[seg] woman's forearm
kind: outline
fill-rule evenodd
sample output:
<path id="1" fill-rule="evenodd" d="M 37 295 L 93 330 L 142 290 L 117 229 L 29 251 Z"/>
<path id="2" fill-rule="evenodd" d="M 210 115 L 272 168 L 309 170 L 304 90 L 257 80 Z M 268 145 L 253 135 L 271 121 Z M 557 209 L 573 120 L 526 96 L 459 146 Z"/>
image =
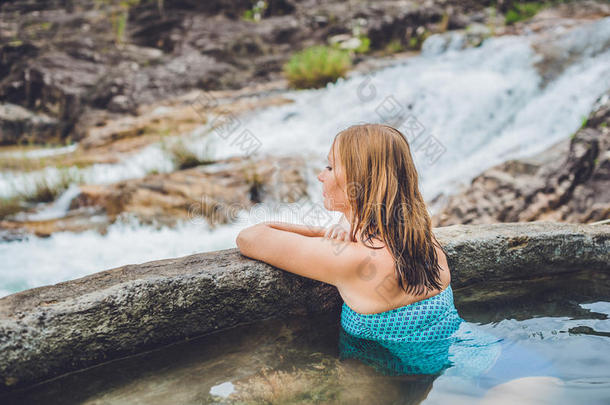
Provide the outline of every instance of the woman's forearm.
<path id="1" fill-rule="evenodd" d="M 312 237 L 320 237 L 324 236 L 326 228 L 318 226 L 308 225 L 295 224 L 286 222 L 276 221 L 267 221 L 264 223 L 273 228 L 287 231 L 300 234 L 305 236 Z"/>

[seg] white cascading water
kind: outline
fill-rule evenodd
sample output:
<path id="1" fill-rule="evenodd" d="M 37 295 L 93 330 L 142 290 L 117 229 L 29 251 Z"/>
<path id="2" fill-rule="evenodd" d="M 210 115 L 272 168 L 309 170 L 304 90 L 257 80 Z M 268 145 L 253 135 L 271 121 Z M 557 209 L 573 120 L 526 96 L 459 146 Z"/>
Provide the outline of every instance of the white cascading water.
<path id="1" fill-rule="evenodd" d="M 58 232 L 47 238 L 30 237 L 26 240 L 0 243 L 0 296 L 25 289 L 75 278 L 98 271 L 123 265 L 233 247 L 237 233 L 245 226 L 265 220 L 284 220 L 292 222 L 326 224 L 329 218 L 338 219 L 338 212 L 312 220 L 309 210 L 322 205 L 321 188 L 314 171 L 324 167 L 326 154 L 336 133 L 350 125 L 362 122 L 386 122 L 401 128 L 412 143 L 412 151 L 420 177 L 420 188 L 427 201 L 440 193 L 451 194 L 485 169 L 506 160 L 535 154 L 568 137 L 578 129 L 591 110 L 596 99 L 610 87 L 610 17 L 556 35 L 548 44 L 566 52 L 578 49 L 577 57 L 553 80 L 544 86 L 534 64 L 541 58 L 530 45 L 537 35 L 488 38 L 478 48 L 458 49 L 462 40 L 454 34 L 430 36 L 425 42 L 421 55 L 368 75 L 353 75 L 323 89 L 284 93 L 295 103 L 260 110 L 240 117 L 239 133 L 246 129 L 260 141 L 259 154 L 307 156 L 306 174 L 311 201 L 279 205 L 268 199 L 253 210 L 242 212 L 235 223 L 212 229 L 202 220 L 188 221 L 173 229 L 142 226 L 136 221 L 113 224 L 103 237 L 92 230 L 82 233 Z M 115 165 L 96 165 L 81 171 L 87 183 L 108 183 L 127 178 L 141 177 L 149 170 L 172 171 L 171 162 L 158 145 L 152 145 L 135 156 Z M 215 158 L 248 154 L 232 143 L 232 138 L 223 139 L 206 127 L 201 127 L 190 136 L 189 145 L 199 151 L 210 147 Z M 10 195 L 17 189 L 25 190 L 36 175 L 57 176 L 56 170 L 48 168 L 44 171 L 23 176 L 8 172 L 0 173 L 0 195 Z M 39 219 L 63 215 L 76 189 L 72 187 L 55 203 L 38 215 Z M 437 154 L 427 155 L 429 142 L 434 141 Z M 395 121 L 397 110 L 406 121 Z"/>

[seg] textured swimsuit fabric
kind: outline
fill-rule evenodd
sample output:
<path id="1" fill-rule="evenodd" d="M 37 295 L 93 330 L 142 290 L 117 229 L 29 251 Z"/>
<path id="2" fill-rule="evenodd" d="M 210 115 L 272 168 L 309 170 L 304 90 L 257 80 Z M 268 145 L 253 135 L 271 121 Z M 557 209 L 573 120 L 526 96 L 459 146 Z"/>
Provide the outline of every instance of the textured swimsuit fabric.
<path id="1" fill-rule="evenodd" d="M 339 346 L 341 358 L 356 358 L 374 367 L 385 375 L 420 374 L 437 374 L 441 372 L 448 375 L 458 375 L 462 377 L 477 377 L 489 370 L 497 360 L 501 350 L 500 343 L 501 339 L 463 320 L 459 315 L 454 305 L 452 287 L 448 286 L 444 291 L 430 298 L 402 307 L 376 314 L 359 314 L 344 303 L 342 308 Z"/>
<path id="2" fill-rule="evenodd" d="M 359 338 L 387 342 L 404 342 L 421 343 L 442 340 L 447 338 L 457 331 L 462 321 L 454 305 L 451 284 L 446 289 L 434 296 L 402 307 L 379 313 L 371 314 L 361 314 L 354 311 L 344 302 L 342 307 L 341 318 L 341 326 L 348 333 Z"/>

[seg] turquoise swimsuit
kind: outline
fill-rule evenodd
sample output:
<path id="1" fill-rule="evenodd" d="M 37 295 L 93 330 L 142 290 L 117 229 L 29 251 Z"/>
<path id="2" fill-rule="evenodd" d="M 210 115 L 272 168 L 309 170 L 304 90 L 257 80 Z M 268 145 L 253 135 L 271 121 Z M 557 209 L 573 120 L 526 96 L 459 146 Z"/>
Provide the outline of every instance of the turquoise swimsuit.
<path id="1" fill-rule="evenodd" d="M 488 345 L 495 351 L 485 350 L 461 349 L 457 343 L 464 341 L 479 347 L 481 333 L 476 334 L 477 340 L 473 341 L 468 324 L 459 315 L 454 305 L 452 288 L 450 284 L 446 289 L 434 296 L 408 305 L 380 313 L 368 314 L 361 314 L 351 309 L 347 304 L 343 303 L 341 315 L 341 329 L 339 342 L 340 358 L 356 358 L 387 375 L 420 374 L 439 374 L 453 365 L 453 360 L 466 364 L 469 371 L 479 375 L 479 366 L 489 367 L 497 356 L 498 345 L 483 342 L 480 346 Z M 469 361 L 464 361 L 463 356 L 467 357 Z"/>
<path id="2" fill-rule="evenodd" d="M 458 314 L 454 305 L 451 284 L 446 289 L 434 296 L 408 305 L 380 313 L 368 314 L 361 314 L 353 310 L 344 302 L 342 307 L 341 318 L 341 325 L 344 330 L 353 336 L 364 339 L 387 342 L 428 342 L 441 340 L 450 337 L 459 327 L 463 320 Z"/>

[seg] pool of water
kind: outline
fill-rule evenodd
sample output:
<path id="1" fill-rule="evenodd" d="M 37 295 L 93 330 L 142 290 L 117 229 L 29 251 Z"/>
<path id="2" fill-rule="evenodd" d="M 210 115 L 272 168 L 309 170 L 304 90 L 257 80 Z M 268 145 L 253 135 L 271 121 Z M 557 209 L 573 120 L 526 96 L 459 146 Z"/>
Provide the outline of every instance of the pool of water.
<path id="1" fill-rule="evenodd" d="M 349 336 L 339 326 L 339 311 L 314 317 L 268 320 L 211 334 L 60 377 L 8 396 L 0 397 L 0 403 L 91 404 L 306 404 L 310 403 L 387 404 L 599 404 L 610 404 L 610 276 L 598 272 L 580 271 L 543 278 L 490 283 L 454 289 L 455 305 L 464 321 L 450 341 L 426 346 L 409 345 L 387 346 Z"/>

